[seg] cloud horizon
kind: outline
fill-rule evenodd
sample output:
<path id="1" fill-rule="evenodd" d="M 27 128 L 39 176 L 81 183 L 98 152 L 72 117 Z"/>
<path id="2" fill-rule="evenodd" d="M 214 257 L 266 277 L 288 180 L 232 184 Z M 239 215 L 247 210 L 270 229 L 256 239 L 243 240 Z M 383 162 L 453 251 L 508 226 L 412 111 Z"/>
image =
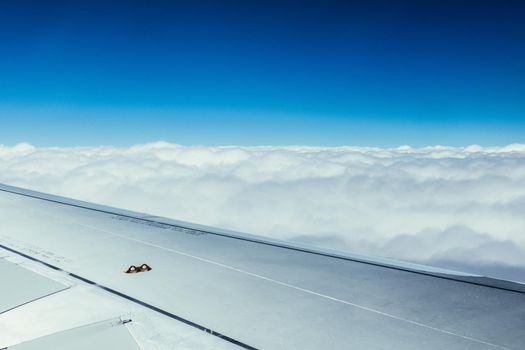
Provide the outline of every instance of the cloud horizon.
<path id="1" fill-rule="evenodd" d="M 0 145 L 0 182 L 41 191 L 182 220 L 275 238 L 301 242 L 343 251 L 387 257 L 525 282 L 525 144 L 515 144 L 499 147 L 485 147 L 474 145 L 463 147 L 434 146 L 419 148 L 404 146 L 393 148 L 362 147 L 264 146 L 253 147 L 231 146 L 184 146 L 161 141 L 127 147 L 100 146 L 88 147 L 35 147 L 25 142 L 11 147 Z"/>

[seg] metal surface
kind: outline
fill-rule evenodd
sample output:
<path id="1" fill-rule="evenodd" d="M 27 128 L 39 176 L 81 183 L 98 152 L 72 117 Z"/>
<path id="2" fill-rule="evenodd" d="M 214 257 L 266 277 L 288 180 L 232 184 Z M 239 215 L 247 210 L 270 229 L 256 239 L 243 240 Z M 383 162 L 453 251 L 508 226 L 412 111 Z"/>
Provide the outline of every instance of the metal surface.
<path id="1" fill-rule="evenodd" d="M 59 332 L 8 348 L 14 350 L 69 350 L 73 349 L 78 350 L 113 350 L 117 349 L 134 350 L 140 350 L 137 344 L 132 337 L 125 325 L 118 320 L 111 320 Z"/>
<path id="2" fill-rule="evenodd" d="M 0 314 L 24 304 L 38 299 L 58 292 L 68 288 L 69 287 L 21 267 L 13 263 L 0 258 Z"/>
<path id="3" fill-rule="evenodd" d="M 322 251 L 307 251 L 302 247 L 256 237 L 229 236 L 225 231 L 208 232 L 173 226 L 168 220 L 99 206 L 94 206 L 81 202 L 69 203 L 51 195 L 47 200 L 33 198 L 44 195 L 29 191 L 22 195 L 0 191 L 0 244 L 33 257 L 130 298 L 203 326 L 249 346 L 266 349 L 317 349 L 321 348 L 390 349 L 495 349 L 521 349 L 525 343 L 525 294 L 519 291 L 522 285 L 488 280 L 468 275 L 455 275 L 443 270 L 416 270 L 413 266 L 375 260 L 360 262 L 351 257 L 333 256 Z M 156 268 L 145 274 L 125 274 L 123 261 L 146 261 Z M 94 264 L 104 268 L 95 269 Z"/>

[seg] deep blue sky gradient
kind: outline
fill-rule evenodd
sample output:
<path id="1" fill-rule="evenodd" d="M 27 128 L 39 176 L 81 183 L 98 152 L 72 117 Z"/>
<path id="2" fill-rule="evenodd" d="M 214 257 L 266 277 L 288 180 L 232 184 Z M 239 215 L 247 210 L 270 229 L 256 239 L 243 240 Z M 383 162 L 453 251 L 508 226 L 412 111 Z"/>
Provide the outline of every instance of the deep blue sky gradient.
<path id="1" fill-rule="evenodd" d="M 419 146 L 435 144 L 460 145 L 474 144 L 498 145 L 525 141 L 525 2 L 503 1 L 278 1 L 102 1 L 0 1 L 0 145 L 25 141 L 40 145 L 80 145 L 107 144 L 124 145 L 161 139 L 184 144 L 288 144 L 394 146 L 404 144 Z"/>

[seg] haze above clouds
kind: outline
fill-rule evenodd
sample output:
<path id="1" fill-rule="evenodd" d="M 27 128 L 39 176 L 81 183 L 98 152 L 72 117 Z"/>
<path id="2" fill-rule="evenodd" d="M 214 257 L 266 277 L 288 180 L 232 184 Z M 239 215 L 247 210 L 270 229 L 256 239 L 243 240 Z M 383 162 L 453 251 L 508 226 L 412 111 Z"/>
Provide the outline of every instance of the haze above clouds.
<path id="1" fill-rule="evenodd" d="M 392 149 L 353 147 L 188 147 L 161 142 L 122 148 L 108 146 L 77 148 L 36 148 L 28 144 L 19 144 L 13 147 L 0 146 L 0 182 L 13 185 L 197 223 L 237 230 L 279 239 L 294 240 L 339 250 L 390 257 L 517 280 L 525 281 L 525 145 L 516 144 L 503 147 L 470 146 L 465 148 L 433 147 L 414 149 L 407 146 Z"/>

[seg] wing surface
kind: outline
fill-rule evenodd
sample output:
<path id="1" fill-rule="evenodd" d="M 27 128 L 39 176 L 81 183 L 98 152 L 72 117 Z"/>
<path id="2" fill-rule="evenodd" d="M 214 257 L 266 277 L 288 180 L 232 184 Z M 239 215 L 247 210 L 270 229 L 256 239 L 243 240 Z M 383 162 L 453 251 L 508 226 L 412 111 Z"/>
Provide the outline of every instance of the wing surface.
<path id="1" fill-rule="evenodd" d="M 48 309 L 59 310 L 81 298 L 91 304 L 91 300 L 101 300 L 99 313 L 112 309 L 106 316 L 82 310 L 92 322 L 101 321 L 111 316 L 131 315 L 132 322 L 126 325 L 140 349 L 179 348 L 345 349 L 522 349 L 525 342 L 525 290 L 522 284 L 404 263 L 329 251 L 97 205 L 0 184 L 0 255 L 16 256 L 30 266 L 38 266 L 43 275 L 58 276 L 74 287 L 30 303 L 47 292 L 28 297 L 29 304 L 0 315 L 0 325 L 24 318 L 19 309 L 31 310 L 31 304 L 40 305 L 37 309 L 46 310 L 45 300 L 55 300 L 47 305 Z M 55 321 L 55 330 L 42 331 L 40 335 L 62 332 L 72 328 L 63 317 Z M 151 271 L 129 274 L 124 272 L 131 265 L 139 266 L 145 262 L 151 267 Z M 35 341 L 36 335 L 26 334 L 18 343 Z M 87 321 L 76 314 L 77 326 Z M 2 344 L 2 327 L 0 327 L 0 347 L 13 344 Z"/>

